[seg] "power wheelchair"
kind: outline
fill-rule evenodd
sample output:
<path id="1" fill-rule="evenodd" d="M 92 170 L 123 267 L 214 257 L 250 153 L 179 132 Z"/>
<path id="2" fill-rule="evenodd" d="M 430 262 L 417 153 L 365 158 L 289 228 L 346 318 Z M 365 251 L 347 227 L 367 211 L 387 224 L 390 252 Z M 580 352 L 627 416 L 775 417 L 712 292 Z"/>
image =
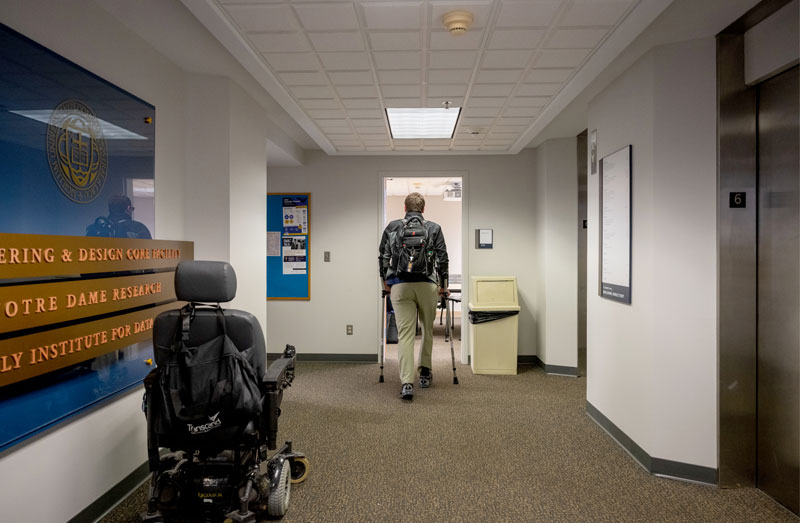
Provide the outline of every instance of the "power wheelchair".
<path id="1" fill-rule="evenodd" d="M 289 344 L 280 358 L 267 367 L 264 337 L 257 319 L 247 312 L 220 308 L 218 303 L 232 300 L 236 291 L 236 277 L 232 267 L 224 262 L 193 261 L 180 263 L 175 272 L 175 292 L 179 300 L 189 302 L 185 307 L 164 312 L 155 317 L 153 329 L 154 355 L 157 366 L 146 378 L 143 408 L 147 417 L 148 457 L 151 479 L 147 511 L 141 514 L 142 522 L 192 521 L 252 523 L 264 512 L 273 517 L 282 517 L 288 509 L 291 485 L 306 480 L 309 463 L 304 455 L 293 450 L 289 440 L 277 452 L 277 433 L 283 390 L 292 384 L 295 367 L 295 348 Z M 234 363 L 240 374 L 219 374 L 223 360 Z M 230 408 L 245 396 L 251 400 L 247 411 Z M 220 343 L 225 344 L 227 361 L 220 357 Z M 198 396 L 209 400 L 202 404 L 191 404 Z M 193 373 L 186 370 L 191 365 L 200 370 Z M 251 381 L 249 390 L 242 385 L 242 381 Z"/>

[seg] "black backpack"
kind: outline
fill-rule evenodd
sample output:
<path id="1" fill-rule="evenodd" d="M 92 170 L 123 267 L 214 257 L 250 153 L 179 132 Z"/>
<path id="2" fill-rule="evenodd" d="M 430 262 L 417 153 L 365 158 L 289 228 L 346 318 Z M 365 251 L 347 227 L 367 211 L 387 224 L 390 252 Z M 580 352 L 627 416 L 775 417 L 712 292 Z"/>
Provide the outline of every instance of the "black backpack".
<path id="1" fill-rule="evenodd" d="M 181 318 L 174 342 L 168 353 L 167 361 L 160 364 L 145 380 L 146 389 L 151 396 L 150 407 L 155 410 L 155 433 L 165 435 L 177 435 L 190 438 L 200 436 L 226 425 L 237 424 L 257 416 L 261 411 L 261 393 L 257 376 L 251 364 L 228 337 L 223 312 L 217 308 L 217 317 L 222 331 L 220 335 L 196 347 L 188 346 L 188 327 L 193 311 L 190 305 L 181 309 Z"/>
<path id="2" fill-rule="evenodd" d="M 116 237 L 116 229 L 114 223 L 106 217 L 101 216 L 96 218 L 95 222 L 88 226 L 86 230 L 86 236 L 97 237 Z"/>
<path id="3" fill-rule="evenodd" d="M 398 231 L 395 242 L 395 246 L 393 250 L 395 274 L 418 274 L 428 276 L 432 275 L 433 263 L 433 251 L 429 243 L 429 234 L 422 218 L 417 216 L 413 216 L 409 219 L 402 219 L 403 227 Z"/>

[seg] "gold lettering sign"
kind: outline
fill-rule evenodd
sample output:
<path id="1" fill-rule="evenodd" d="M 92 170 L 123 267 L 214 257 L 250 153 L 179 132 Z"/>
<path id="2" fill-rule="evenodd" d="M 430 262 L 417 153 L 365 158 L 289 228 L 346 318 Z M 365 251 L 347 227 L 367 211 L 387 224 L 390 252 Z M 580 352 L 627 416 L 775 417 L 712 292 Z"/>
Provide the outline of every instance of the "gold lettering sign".
<path id="1" fill-rule="evenodd" d="M 107 353 L 151 338 L 154 318 L 160 313 L 166 310 L 181 307 L 186 302 L 173 302 L 164 305 L 121 315 L 30 335 L 0 341 L 0 387 L 100 356 Z"/>
<path id="2" fill-rule="evenodd" d="M 0 333 L 9 332 L 104 314 L 175 299 L 174 286 L 174 271 L 160 273 L 118 277 L 0 287 Z"/>
<path id="3" fill-rule="evenodd" d="M 43 235 L 0 233 L 0 279 L 37 277 L 44 276 L 75 275 L 105 272 L 115 272 L 151 269 L 174 268 L 182 261 L 193 259 L 193 243 L 178 241 Z"/>

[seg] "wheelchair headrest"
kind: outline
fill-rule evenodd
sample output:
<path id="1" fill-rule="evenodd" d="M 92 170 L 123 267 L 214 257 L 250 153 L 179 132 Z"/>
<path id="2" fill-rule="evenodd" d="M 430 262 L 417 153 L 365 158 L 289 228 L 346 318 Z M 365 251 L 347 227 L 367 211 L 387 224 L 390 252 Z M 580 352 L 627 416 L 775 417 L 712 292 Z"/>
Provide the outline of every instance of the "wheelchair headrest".
<path id="1" fill-rule="evenodd" d="M 178 300 L 194 302 L 227 302 L 232 300 L 236 294 L 237 279 L 233 268 L 228 262 L 202 261 L 184 261 L 177 266 L 175 274 L 175 292 Z"/>

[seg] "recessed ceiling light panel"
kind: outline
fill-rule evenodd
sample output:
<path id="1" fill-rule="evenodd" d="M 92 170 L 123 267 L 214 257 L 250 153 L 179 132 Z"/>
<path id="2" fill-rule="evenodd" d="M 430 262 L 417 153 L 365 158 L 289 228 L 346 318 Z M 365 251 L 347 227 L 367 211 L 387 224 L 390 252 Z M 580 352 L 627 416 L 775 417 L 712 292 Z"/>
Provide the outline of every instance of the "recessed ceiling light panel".
<path id="1" fill-rule="evenodd" d="M 452 138 L 461 108 L 457 107 L 447 108 L 385 108 L 390 127 L 392 138 L 397 139 L 430 139 L 441 138 L 448 139 Z"/>

